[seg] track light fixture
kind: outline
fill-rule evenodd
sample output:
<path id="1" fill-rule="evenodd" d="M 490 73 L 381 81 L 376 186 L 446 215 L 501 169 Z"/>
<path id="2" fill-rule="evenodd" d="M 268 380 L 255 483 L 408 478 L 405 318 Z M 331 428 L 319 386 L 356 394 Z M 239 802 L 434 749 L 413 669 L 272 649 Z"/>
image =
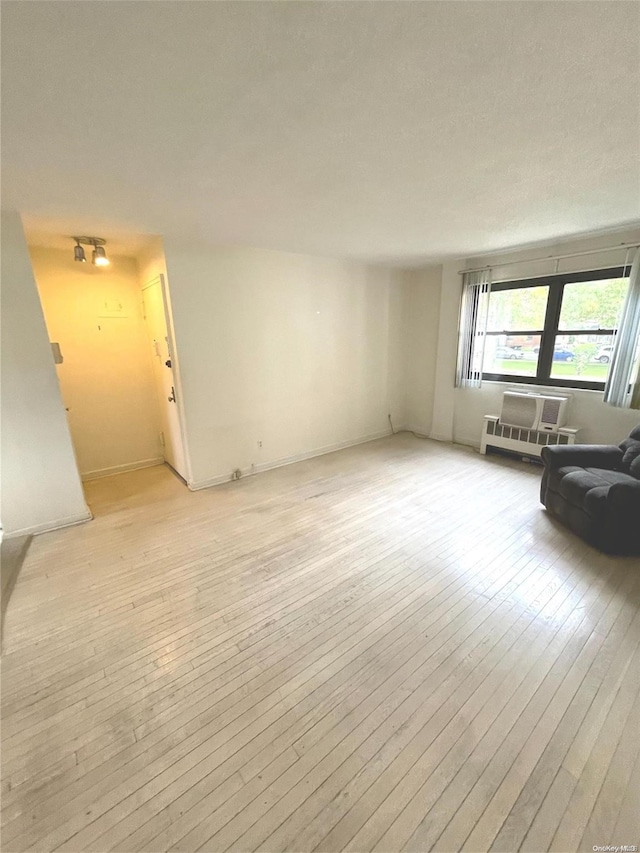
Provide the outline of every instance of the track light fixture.
<path id="1" fill-rule="evenodd" d="M 104 247 L 106 243 L 104 239 L 96 237 L 79 236 L 71 238 L 77 243 L 74 249 L 74 260 L 80 262 L 86 262 L 85 252 L 81 244 L 93 246 L 92 259 L 92 263 L 97 266 L 108 266 L 110 262 L 106 255 Z"/>

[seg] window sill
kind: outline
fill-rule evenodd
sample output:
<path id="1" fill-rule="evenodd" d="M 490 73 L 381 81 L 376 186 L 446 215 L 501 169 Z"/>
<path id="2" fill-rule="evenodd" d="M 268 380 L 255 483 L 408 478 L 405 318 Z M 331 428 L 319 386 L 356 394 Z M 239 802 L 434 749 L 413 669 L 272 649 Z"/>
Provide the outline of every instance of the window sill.
<path id="1" fill-rule="evenodd" d="M 599 395 L 603 397 L 604 391 L 600 389 L 591 389 L 574 386 L 568 387 L 552 385 L 547 385 L 522 382 L 515 378 L 512 380 L 495 380 L 489 379 L 483 380 L 482 385 L 489 385 L 503 388 L 506 386 L 516 386 L 520 389 L 525 390 L 538 390 L 553 394 L 572 393 L 578 392 L 593 395 Z"/>

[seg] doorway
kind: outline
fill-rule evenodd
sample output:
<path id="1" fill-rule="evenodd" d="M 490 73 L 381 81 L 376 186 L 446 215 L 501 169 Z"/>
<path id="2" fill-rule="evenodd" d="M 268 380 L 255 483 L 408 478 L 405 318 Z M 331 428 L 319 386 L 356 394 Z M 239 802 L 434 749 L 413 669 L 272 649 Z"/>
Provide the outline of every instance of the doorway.
<path id="1" fill-rule="evenodd" d="M 110 254 L 111 264 L 105 268 L 75 262 L 72 253 L 51 247 L 30 246 L 31 259 L 50 340 L 53 344 L 62 399 L 65 406 L 79 473 L 84 482 L 137 469 L 168 464 L 184 482 L 188 476 L 188 464 L 184 453 L 175 377 L 175 362 L 168 322 L 168 305 L 164 275 L 140 271 L 141 263 L 137 256 Z M 159 263 L 160 255 L 156 251 L 152 261 Z"/>
<path id="2" fill-rule="evenodd" d="M 165 278 L 161 273 L 142 288 L 143 315 L 146 321 L 150 344 L 154 379 L 160 414 L 161 434 L 165 460 L 178 475 L 186 482 L 188 475 L 185 456 L 177 397 L 176 362 L 174 349 L 169 331 L 169 317 Z"/>

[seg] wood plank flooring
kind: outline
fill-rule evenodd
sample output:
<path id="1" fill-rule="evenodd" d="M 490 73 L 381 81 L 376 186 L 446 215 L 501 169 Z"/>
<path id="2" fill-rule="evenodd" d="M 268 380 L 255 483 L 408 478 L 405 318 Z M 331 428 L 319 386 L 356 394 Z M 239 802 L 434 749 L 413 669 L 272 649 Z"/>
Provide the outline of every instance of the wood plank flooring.
<path id="1" fill-rule="evenodd" d="M 86 483 L 94 522 L 34 538 L 6 614 L 2 668 L 2 850 L 7 851 L 487 851 L 591 851 L 595 846 L 640 844 L 640 560 L 601 556 L 548 517 L 538 503 L 540 468 L 402 434 L 193 494 L 162 466 Z"/>

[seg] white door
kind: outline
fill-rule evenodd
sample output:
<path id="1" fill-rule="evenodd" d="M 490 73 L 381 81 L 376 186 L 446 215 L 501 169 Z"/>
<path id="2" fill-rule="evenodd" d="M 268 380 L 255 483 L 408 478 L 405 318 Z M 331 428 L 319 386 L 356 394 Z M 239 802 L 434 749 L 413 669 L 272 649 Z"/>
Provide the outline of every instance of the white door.
<path id="1" fill-rule="evenodd" d="M 143 297 L 144 311 L 152 349 L 152 357 L 155 381 L 158 395 L 163 436 L 165 460 L 183 479 L 187 480 L 187 475 L 177 400 L 173 366 L 175 361 L 171 348 L 163 288 L 164 280 L 160 276 L 143 288 Z"/>

